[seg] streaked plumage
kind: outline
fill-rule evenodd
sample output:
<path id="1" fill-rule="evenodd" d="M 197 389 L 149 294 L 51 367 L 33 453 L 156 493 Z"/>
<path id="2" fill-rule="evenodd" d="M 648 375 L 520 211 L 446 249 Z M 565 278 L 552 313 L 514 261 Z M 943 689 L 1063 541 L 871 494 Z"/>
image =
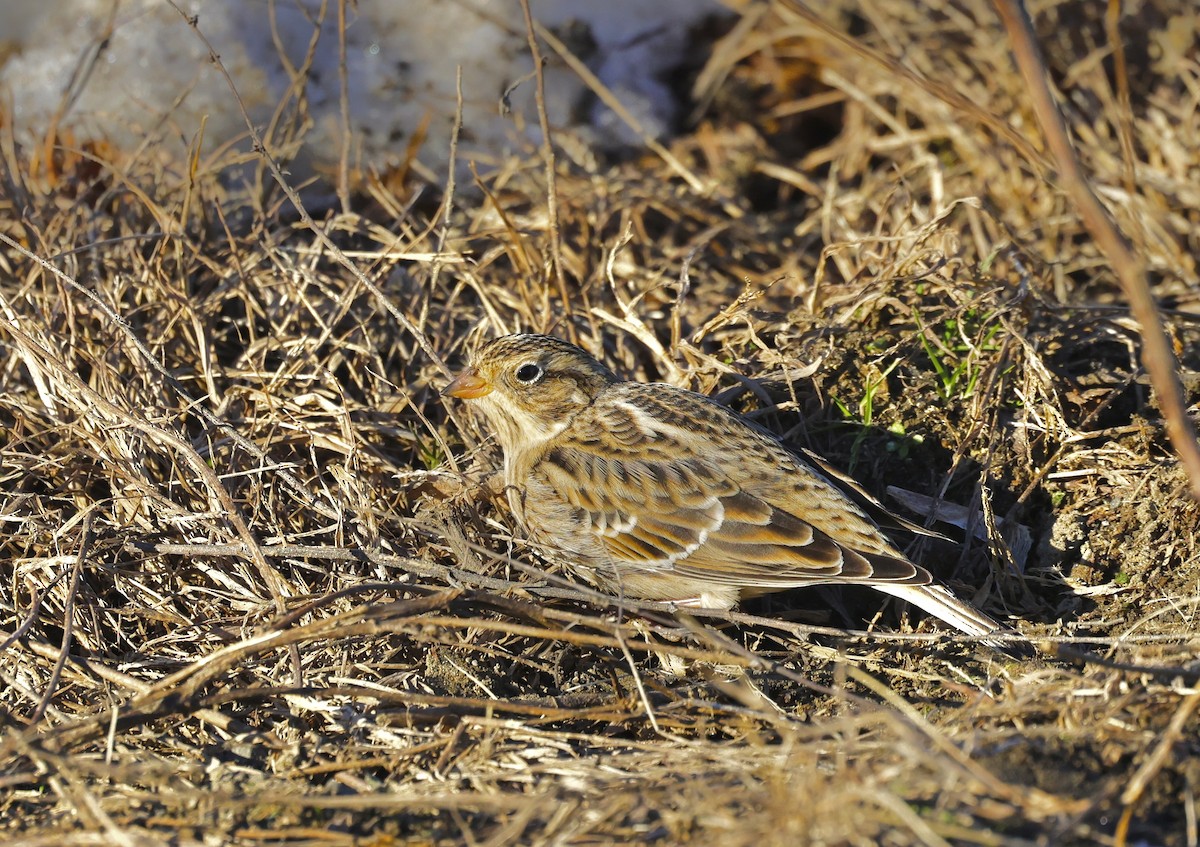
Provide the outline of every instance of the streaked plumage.
<path id="1" fill-rule="evenodd" d="M 993 620 L 933 583 L 929 572 L 905 558 L 863 510 L 819 472 L 785 448 L 777 439 L 702 395 L 665 385 L 623 381 L 581 349 L 548 335 L 510 335 L 485 344 L 443 394 L 469 400 L 482 411 L 502 447 L 508 503 L 534 543 L 610 592 L 629 597 L 729 609 L 745 596 L 809 585 L 840 583 L 864 583 L 908 601 L 971 635 L 983 635 L 1007 631 Z"/>

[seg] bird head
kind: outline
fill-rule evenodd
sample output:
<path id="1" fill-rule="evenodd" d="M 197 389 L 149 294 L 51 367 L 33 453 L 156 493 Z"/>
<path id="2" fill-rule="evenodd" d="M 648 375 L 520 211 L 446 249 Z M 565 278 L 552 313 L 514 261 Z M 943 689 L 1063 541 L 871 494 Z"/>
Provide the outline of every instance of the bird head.
<path id="1" fill-rule="evenodd" d="M 501 337 L 486 344 L 474 354 L 469 366 L 441 391 L 443 395 L 477 403 L 506 452 L 525 450 L 545 442 L 562 431 L 577 413 L 590 405 L 604 388 L 619 380 L 612 372 L 583 350 L 556 337 L 544 335 L 518 334 Z"/>

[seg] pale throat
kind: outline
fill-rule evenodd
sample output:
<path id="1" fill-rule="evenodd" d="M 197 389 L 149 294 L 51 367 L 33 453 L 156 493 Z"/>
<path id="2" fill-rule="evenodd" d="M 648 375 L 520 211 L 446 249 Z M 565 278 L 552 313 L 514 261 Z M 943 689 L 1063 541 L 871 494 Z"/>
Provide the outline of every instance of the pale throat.
<path id="1" fill-rule="evenodd" d="M 531 412 L 495 392 L 479 399 L 480 406 L 491 423 L 505 455 L 506 476 L 512 462 L 516 457 L 549 441 L 561 433 L 568 425 L 569 419 L 549 419 Z"/>

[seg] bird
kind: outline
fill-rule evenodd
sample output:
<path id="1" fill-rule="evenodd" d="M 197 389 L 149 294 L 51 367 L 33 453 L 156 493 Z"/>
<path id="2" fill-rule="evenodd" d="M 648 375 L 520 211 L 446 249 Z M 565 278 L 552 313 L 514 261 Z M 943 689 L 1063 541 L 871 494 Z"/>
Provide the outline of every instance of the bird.
<path id="1" fill-rule="evenodd" d="M 935 581 L 930 572 L 901 553 L 871 516 L 824 472 L 785 446 L 775 435 L 704 395 L 666 384 L 624 380 L 581 348 L 549 334 L 511 334 L 484 343 L 441 393 L 478 407 L 503 452 L 503 479 L 508 505 L 535 548 L 586 581 L 616 596 L 728 611 L 745 598 L 796 587 L 859 583 L 904 600 L 971 636 L 1015 634 Z M 986 642 L 1002 650 L 1009 639 Z"/>

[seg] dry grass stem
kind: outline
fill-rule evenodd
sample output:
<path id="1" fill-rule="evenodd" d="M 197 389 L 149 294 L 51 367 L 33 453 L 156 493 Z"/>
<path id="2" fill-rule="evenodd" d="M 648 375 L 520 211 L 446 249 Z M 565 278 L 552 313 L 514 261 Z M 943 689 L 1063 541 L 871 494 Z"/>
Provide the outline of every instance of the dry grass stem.
<path id="1" fill-rule="evenodd" d="M 693 111 L 672 137 L 656 138 L 586 64 L 586 52 L 526 5 L 539 138 L 508 153 L 473 153 L 460 99 L 446 174 L 422 164 L 435 124 L 411 128 L 391 172 L 360 167 L 349 137 L 307 185 L 288 175 L 309 139 L 305 99 L 317 37 L 287 65 L 292 90 L 267 123 L 218 149 L 199 126 L 180 133 L 181 162 L 164 157 L 170 118 L 132 151 L 50 135 L 31 150 L 0 120 L 0 825 L 5 844 L 782 844 L 1197 845 L 1200 511 L 1175 450 L 1200 400 L 1200 119 L 1193 17 L 1177 3 L 1040 5 L 1031 26 L 1064 126 L 1040 143 L 1045 119 L 990 0 L 823 4 L 819 12 L 778 0 L 695 30 L 688 66 L 669 82 Z M 478 420 L 437 393 L 476 343 L 504 332 L 548 329 L 573 339 L 630 379 L 670 382 L 715 396 L 905 514 L 896 538 L 950 586 L 1039 645 L 1038 658 L 1014 662 L 867 591 L 813 589 L 751 600 L 734 612 L 687 610 L 602 595 L 531 551 L 495 483 L 499 452 Z M 543 85 L 571 69 L 645 142 L 636 150 L 589 149 L 552 120 Z M 1174 356 L 1181 393 L 1172 407 L 1160 368 Z M 1112 231 L 1125 232 L 1132 265 L 1113 252 Z M 351 8 L 321 7 L 344 33 Z M 352 97 L 347 71 L 325 83 Z M 78 87 L 96 57 L 79 58 Z"/>

